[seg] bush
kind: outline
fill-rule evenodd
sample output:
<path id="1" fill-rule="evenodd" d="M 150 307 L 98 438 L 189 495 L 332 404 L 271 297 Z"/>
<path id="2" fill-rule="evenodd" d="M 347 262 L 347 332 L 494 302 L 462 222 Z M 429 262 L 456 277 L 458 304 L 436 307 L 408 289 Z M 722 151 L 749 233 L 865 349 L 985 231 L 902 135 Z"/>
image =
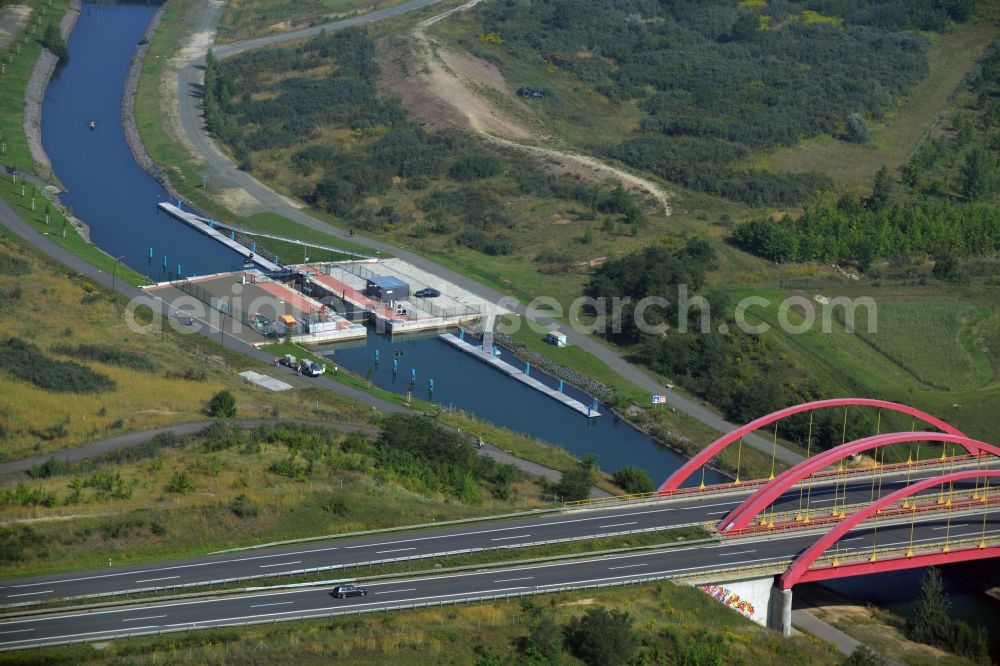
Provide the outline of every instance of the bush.
<path id="1" fill-rule="evenodd" d="M 54 23 L 49 23 L 44 32 L 41 41 L 42 46 L 49 50 L 54 55 L 58 57 L 60 64 L 65 64 L 69 58 L 69 50 L 58 26 Z"/>
<path id="2" fill-rule="evenodd" d="M 449 175 L 452 179 L 460 181 L 469 181 L 492 177 L 500 173 L 501 169 L 501 164 L 499 159 L 491 155 L 481 154 L 474 154 L 461 157 L 453 163 L 449 170 Z"/>
<path id="3" fill-rule="evenodd" d="M 555 492 L 565 501 L 577 501 L 585 499 L 589 496 L 594 484 L 594 470 L 588 466 L 582 464 L 562 472 L 561 478 L 554 488 Z"/>
<path id="4" fill-rule="evenodd" d="M 654 491 L 654 485 L 648 473 L 644 470 L 635 466 L 628 465 L 621 468 L 614 473 L 612 478 L 614 483 L 629 493 L 647 493 Z"/>
<path id="5" fill-rule="evenodd" d="M 185 471 L 181 470 L 176 472 L 173 476 L 168 486 L 168 491 L 181 494 L 186 494 L 194 490 L 194 486 L 192 481 Z"/>
<path id="6" fill-rule="evenodd" d="M 223 389 L 212 396 L 206 407 L 206 411 L 209 416 L 216 418 L 231 418 L 236 416 L 237 410 L 235 396 L 227 389 Z"/>
<path id="7" fill-rule="evenodd" d="M 50 350 L 55 353 L 109 364 L 150 373 L 156 373 L 160 368 L 157 364 L 141 354 L 133 352 L 120 350 L 107 345 L 93 344 L 81 344 L 75 347 L 68 345 L 56 345 Z"/>
<path id="8" fill-rule="evenodd" d="M 48 478 L 54 476 L 65 474 L 70 470 L 70 464 L 65 460 L 61 459 L 57 459 L 53 456 L 43 463 L 34 465 L 30 473 L 33 478 Z"/>
<path id="9" fill-rule="evenodd" d="M 241 518 L 252 517 L 256 517 L 259 513 L 259 508 L 246 494 L 240 494 L 231 500 L 229 504 L 229 509 L 232 513 Z"/>
<path id="10" fill-rule="evenodd" d="M 0 343 L 0 367 L 14 378 L 29 382 L 42 389 L 55 392 L 96 393 L 114 390 L 117 384 L 110 378 L 73 361 L 57 361 L 48 357 L 36 346 L 14 336 Z"/>
<path id="11" fill-rule="evenodd" d="M 566 642 L 572 653 L 585 663 L 592 666 L 615 666 L 629 663 L 639 646 L 639 639 L 633 628 L 633 618 L 629 613 L 616 610 L 609 611 L 602 607 L 589 608 L 583 617 L 573 618 L 565 628 Z"/>

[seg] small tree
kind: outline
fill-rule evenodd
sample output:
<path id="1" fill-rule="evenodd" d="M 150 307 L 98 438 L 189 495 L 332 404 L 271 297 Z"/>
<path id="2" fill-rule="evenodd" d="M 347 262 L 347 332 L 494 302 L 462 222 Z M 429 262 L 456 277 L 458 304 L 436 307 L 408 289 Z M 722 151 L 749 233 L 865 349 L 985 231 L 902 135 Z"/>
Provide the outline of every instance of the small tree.
<path id="1" fill-rule="evenodd" d="M 635 466 L 630 465 L 626 465 L 615 472 L 612 478 L 614 483 L 629 493 L 642 493 L 651 492 L 654 488 L 652 480 L 646 471 Z"/>
<path id="2" fill-rule="evenodd" d="M 206 407 L 206 411 L 209 416 L 220 418 L 231 418 L 235 416 L 237 412 L 235 396 L 227 389 L 223 389 L 212 396 Z"/>
<path id="3" fill-rule="evenodd" d="M 41 44 L 60 60 L 58 61 L 63 64 L 69 60 L 69 52 L 65 41 L 58 27 L 55 23 L 49 23 L 44 31 Z"/>
<path id="4" fill-rule="evenodd" d="M 633 628 L 633 618 L 629 613 L 616 610 L 609 611 L 602 607 L 590 608 L 582 617 L 572 619 L 565 629 L 567 647 L 585 663 L 592 666 L 613 666 L 629 663 L 634 655 L 639 645 L 639 640 Z"/>
<path id="5" fill-rule="evenodd" d="M 982 148 L 975 148 L 967 154 L 961 170 L 961 180 L 960 185 L 962 193 L 971 201 L 975 201 L 987 197 L 995 188 L 997 177 L 997 167 L 995 158 Z"/>
<path id="6" fill-rule="evenodd" d="M 194 490 L 194 486 L 190 478 L 185 471 L 181 470 L 174 474 L 168 487 L 169 491 L 181 494 L 185 494 Z"/>
<path id="7" fill-rule="evenodd" d="M 892 178 L 884 165 L 878 171 L 875 176 L 873 190 L 871 197 L 868 201 L 868 205 L 870 209 L 877 212 L 883 209 L 889 203 L 892 189 Z"/>
<path id="8" fill-rule="evenodd" d="M 949 616 L 950 602 L 945 593 L 940 571 L 935 567 L 929 567 L 926 572 L 921 582 L 920 593 L 914 608 L 913 619 L 909 627 L 910 638 L 916 641 L 934 645 L 947 644 L 951 626 L 951 620 Z"/>
<path id="9" fill-rule="evenodd" d="M 868 141 L 869 137 L 869 131 L 864 117 L 859 112 L 854 112 L 847 117 L 845 129 L 842 138 L 846 141 L 856 143 L 864 143 Z"/>
<path id="10" fill-rule="evenodd" d="M 575 501 L 586 499 L 589 495 L 594 482 L 594 478 L 593 470 L 581 465 L 570 469 L 563 472 L 560 480 L 555 487 L 555 491 L 561 496 L 564 501 Z"/>

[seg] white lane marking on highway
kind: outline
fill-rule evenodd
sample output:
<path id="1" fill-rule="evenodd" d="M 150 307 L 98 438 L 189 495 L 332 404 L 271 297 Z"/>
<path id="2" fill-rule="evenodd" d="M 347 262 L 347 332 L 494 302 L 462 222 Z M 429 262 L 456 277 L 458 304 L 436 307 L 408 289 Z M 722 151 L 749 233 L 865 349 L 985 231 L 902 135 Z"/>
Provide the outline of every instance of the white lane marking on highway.
<path id="1" fill-rule="evenodd" d="M 414 547 L 410 547 L 406 548 L 402 548 L 380 551 L 376 551 L 376 554 L 380 554 L 398 552 L 414 550 L 417 549 Z"/>
<path id="2" fill-rule="evenodd" d="M 131 622 L 158 619 L 168 617 L 164 614 L 162 615 L 152 616 L 148 616 L 136 618 L 132 618 L 122 619 L 122 622 Z"/>
<path id="3" fill-rule="evenodd" d="M 950 529 L 950 526 L 949 526 L 945 525 L 947 526 L 932 527 L 929 529 L 934 530 L 943 530 Z"/>
<path id="4" fill-rule="evenodd" d="M 0 631 L 0 635 L 19 633 L 23 633 L 35 631 L 35 628 L 24 629 L 7 631 Z"/>
<path id="5" fill-rule="evenodd" d="M 459 533 L 449 533 L 438 535 L 370 544 L 363 544 L 343 547 L 347 549 L 366 548 L 446 538 L 454 538 L 525 529 L 525 525 L 508 527 Z M 636 511 L 614 515 L 605 515 L 548 522 L 538 524 L 539 527 L 549 528 L 554 526 L 621 518 L 630 518 L 638 515 L 655 514 L 674 511 L 674 507 L 643 511 Z M 728 503 L 704 506 L 736 506 L 740 502 L 730 502 Z M 307 553 L 312 551 L 302 551 Z"/>
<path id="6" fill-rule="evenodd" d="M 49 620 L 63 620 L 78 617 L 92 617 L 98 615 L 129 612 L 134 612 L 135 608 L 123 608 L 83 613 L 69 614 L 55 614 L 8 621 L 4 624 L 8 626 L 30 622 L 39 622 Z M 371 583 L 369 587 L 385 585 L 481 575 L 481 571 L 453 575 L 440 575 L 407 580 L 378 583 Z M 208 604 L 229 600 L 231 597 L 182 601 L 159 604 L 155 609 Z M 315 594 L 316 589 L 301 589 L 278 593 L 270 592 L 241 596 L 243 600 L 304 594 Z M 576 565 L 579 561 L 536 565 L 502 570 L 494 573 L 525 571 Z M 643 576 L 650 576 L 714 568 L 717 564 L 706 564 L 693 567 L 677 569 L 665 572 L 644 572 Z M 113 633 L 112 629 L 53 637 L 48 640 L 81 636 Z M 786 555 L 746 561 L 744 565 L 772 561 L 791 561 Z M 456 596 L 482 594 L 527 588 L 523 586 L 489 591 L 442 595 L 443 596 Z M 649 557 L 648 553 L 625 555 L 599 559 L 606 561 L 639 557 Z M 768 541 L 778 541 L 799 539 L 802 535 L 794 535 L 774 536 Z M 662 553 L 668 555 L 677 552 L 701 548 L 701 545 L 667 550 Z M 537 585 L 536 588 L 573 584 L 592 581 L 578 581 L 574 583 L 558 583 Z M 888 546 L 907 544 L 909 540 L 882 544 Z M 705 550 L 723 548 L 726 544 L 719 544 L 714 546 L 705 546 Z M 15 641 L 8 641 L 9 644 L 29 642 L 36 639 L 22 639 Z M 936 540 L 936 538 L 915 539 L 913 543 Z M 629 574 L 625 574 L 601 580 L 608 580 L 628 577 Z M 986 531 L 987 535 L 1000 533 L 1000 529 Z M 223 618 L 214 622 L 223 622 L 241 618 Z M 189 622 L 163 626 L 190 626 Z M 303 613 L 299 609 L 278 614 Z M 352 609 L 359 606 L 373 604 L 353 604 Z M 964 524 L 960 527 L 970 527 Z M 976 532 L 973 536 L 981 534 Z"/>
<path id="7" fill-rule="evenodd" d="M 148 579 L 135 580 L 136 583 L 153 582 L 174 579 L 180 578 L 180 575 L 174 575 L 176 576 L 171 576 Z"/>
<path id="8" fill-rule="evenodd" d="M 608 528 L 625 526 L 637 524 L 639 521 L 634 521 L 630 522 L 619 523 L 606 525 L 600 525 L 597 529 L 604 529 Z"/>
<path id="9" fill-rule="evenodd" d="M 402 543 L 471 536 L 479 534 L 524 529 L 523 526 L 458 533 L 452 533 L 387 542 L 349 546 L 331 546 L 281 553 L 186 564 L 182 564 L 156 568 L 53 580 L 15 585 L 11 586 L 17 588 L 64 584 L 82 581 L 144 574 L 243 562 L 291 556 L 316 554 L 343 548 L 347 549 L 366 548 Z M 637 511 L 608 516 L 597 516 L 544 523 L 545 527 L 591 521 L 660 513 L 673 511 L 674 507 L 642 511 Z M 697 508 L 706 508 L 716 506 L 737 506 L 739 501 L 717 504 L 703 505 Z"/>
<path id="10" fill-rule="evenodd" d="M 279 563 L 264 565 L 259 565 L 259 568 L 264 568 L 284 566 L 298 564 L 302 561 L 292 561 L 288 562 Z"/>
<path id="11" fill-rule="evenodd" d="M 417 588 L 404 588 L 406 589 L 390 590 L 382 591 L 378 592 L 374 592 L 374 594 L 385 594 L 402 592 L 415 591 Z"/>
<path id="12" fill-rule="evenodd" d="M 721 515 L 728 513 L 727 511 L 718 511 L 716 512 L 709 512 L 705 514 L 706 516 Z"/>
<path id="13" fill-rule="evenodd" d="M 642 564 L 625 565 L 614 567 L 609 567 L 608 570 L 614 570 L 632 568 L 648 566 L 649 565 L 645 563 L 640 563 Z"/>
<path id="14" fill-rule="evenodd" d="M 521 535 L 517 535 L 505 537 L 500 537 L 491 539 L 491 542 L 505 540 L 516 539 L 530 537 L 530 534 L 525 534 Z"/>
<path id="15" fill-rule="evenodd" d="M 836 499 L 840 499 L 838 498 L 827 498 L 825 499 L 818 499 L 811 500 L 811 503 L 822 503 L 834 501 Z"/>
<path id="16" fill-rule="evenodd" d="M 286 601 L 284 602 L 276 602 L 264 604 L 252 605 L 251 604 L 250 608 L 259 608 L 272 606 L 285 605 L 296 603 L 293 601 Z"/>
<path id="17" fill-rule="evenodd" d="M 730 552 L 720 553 L 718 557 L 725 557 L 729 556 L 747 554 L 756 552 L 756 549 L 750 550 Z"/>
<path id="18" fill-rule="evenodd" d="M 6 596 L 10 598 L 16 597 L 29 596 L 50 593 L 54 590 L 42 590 L 44 591 L 39 591 L 27 593 L 10 594 Z"/>
<path id="19" fill-rule="evenodd" d="M 534 578 L 533 576 L 528 576 L 526 577 L 522 577 L 506 579 L 498 579 L 494 581 L 495 583 L 508 582 L 513 582 L 525 580 L 530 580 Z"/>
<path id="20" fill-rule="evenodd" d="M 863 537 L 851 537 L 853 538 L 845 539 L 841 539 L 840 542 L 843 543 L 853 541 L 862 540 L 865 538 Z"/>

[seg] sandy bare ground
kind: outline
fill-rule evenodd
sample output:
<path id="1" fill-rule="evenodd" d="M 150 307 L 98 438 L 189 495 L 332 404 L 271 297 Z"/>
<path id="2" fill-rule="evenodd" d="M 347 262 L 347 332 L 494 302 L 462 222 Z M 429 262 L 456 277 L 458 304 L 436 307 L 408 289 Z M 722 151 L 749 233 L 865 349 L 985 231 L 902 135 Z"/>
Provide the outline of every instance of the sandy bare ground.
<path id="1" fill-rule="evenodd" d="M 30 6 L 22 5 L 10 5 L 0 9 L 0 49 L 4 48 L 13 41 L 14 37 L 23 29 L 31 15 L 32 10 Z"/>
<path id="2" fill-rule="evenodd" d="M 409 77 L 409 90 L 401 90 L 404 102 L 420 116 L 440 119 L 442 107 L 448 110 L 447 116 L 460 119 L 462 123 L 494 145 L 520 151 L 542 160 L 553 171 L 576 174 L 593 179 L 616 179 L 630 189 L 643 191 L 653 197 L 669 216 L 671 212 L 668 192 L 653 182 L 605 163 L 591 156 L 542 145 L 527 144 L 523 141 L 542 142 L 549 140 L 539 128 L 505 110 L 500 109 L 487 96 L 490 92 L 499 93 L 507 99 L 516 99 L 497 67 L 478 59 L 452 51 L 428 34 L 428 28 L 456 13 L 472 8 L 483 0 L 470 0 L 464 4 L 419 22 L 412 31 L 419 70 L 417 77 Z M 412 91 L 414 82 L 424 89 L 419 94 Z M 512 106 L 516 112 L 523 104 L 517 99 Z M 434 97 L 434 103 L 428 104 L 427 97 Z M 420 106 L 414 106 L 414 102 L 425 102 Z"/>

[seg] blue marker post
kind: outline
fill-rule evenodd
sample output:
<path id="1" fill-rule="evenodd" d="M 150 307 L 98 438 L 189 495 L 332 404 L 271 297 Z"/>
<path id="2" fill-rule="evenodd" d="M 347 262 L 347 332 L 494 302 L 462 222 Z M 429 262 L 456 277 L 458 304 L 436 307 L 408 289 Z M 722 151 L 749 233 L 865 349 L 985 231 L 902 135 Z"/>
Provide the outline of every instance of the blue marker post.
<path id="1" fill-rule="evenodd" d="M 415 382 L 416 376 L 416 372 L 415 368 L 412 368 L 411 371 L 411 383 L 414 382 Z"/>
<path id="2" fill-rule="evenodd" d="M 375 361 L 377 364 L 380 360 L 380 352 L 378 348 L 377 350 L 376 348 L 374 358 L 375 356 Z"/>
<path id="3" fill-rule="evenodd" d="M 459 335 L 459 339 L 464 341 L 464 336 L 465 332 L 464 329 L 460 328 Z"/>
<path id="4" fill-rule="evenodd" d="M 150 247 L 148 249 L 148 258 L 151 260 L 153 256 L 153 249 L 154 248 Z"/>
<path id="5" fill-rule="evenodd" d="M 251 246 L 251 250 L 254 254 L 255 253 L 257 252 L 256 242 L 254 241 L 252 241 Z"/>
<path id="6" fill-rule="evenodd" d="M 398 360 L 397 358 L 393 358 L 392 369 L 393 375 L 395 376 L 398 372 Z"/>
<path id="7" fill-rule="evenodd" d="M 182 273 L 181 267 L 182 266 L 178 264 L 176 274 L 178 279 L 180 278 Z"/>
<path id="8" fill-rule="evenodd" d="M 531 367 L 530 362 L 526 362 L 525 365 L 525 375 L 530 376 L 530 371 Z"/>
<path id="9" fill-rule="evenodd" d="M 231 231 L 230 234 L 231 240 L 235 240 L 235 231 Z"/>
<path id="10" fill-rule="evenodd" d="M 165 254 L 163 257 L 163 269 L 166 270 L 167 264 L 167 257 Z"/>
<path id="11" fill-rule="evenodd" d="M 178 199 L 177 204 L 178 209 L 182 211 L 183 211 L 183 201 L 180 199 Z"/>
<path id="12" fill-rule="evenodd" d="M 564 380 L 560 380 L 559 385 L 559 392 L 562 393 L 563 393 L 564 385 Z"/>
<path id="13" fill-rule="evenodd" d="M 428 383 L 428 387 L 429 393 L 433 394 L 434 388 L 434 380 L 429 378 Z"/>

